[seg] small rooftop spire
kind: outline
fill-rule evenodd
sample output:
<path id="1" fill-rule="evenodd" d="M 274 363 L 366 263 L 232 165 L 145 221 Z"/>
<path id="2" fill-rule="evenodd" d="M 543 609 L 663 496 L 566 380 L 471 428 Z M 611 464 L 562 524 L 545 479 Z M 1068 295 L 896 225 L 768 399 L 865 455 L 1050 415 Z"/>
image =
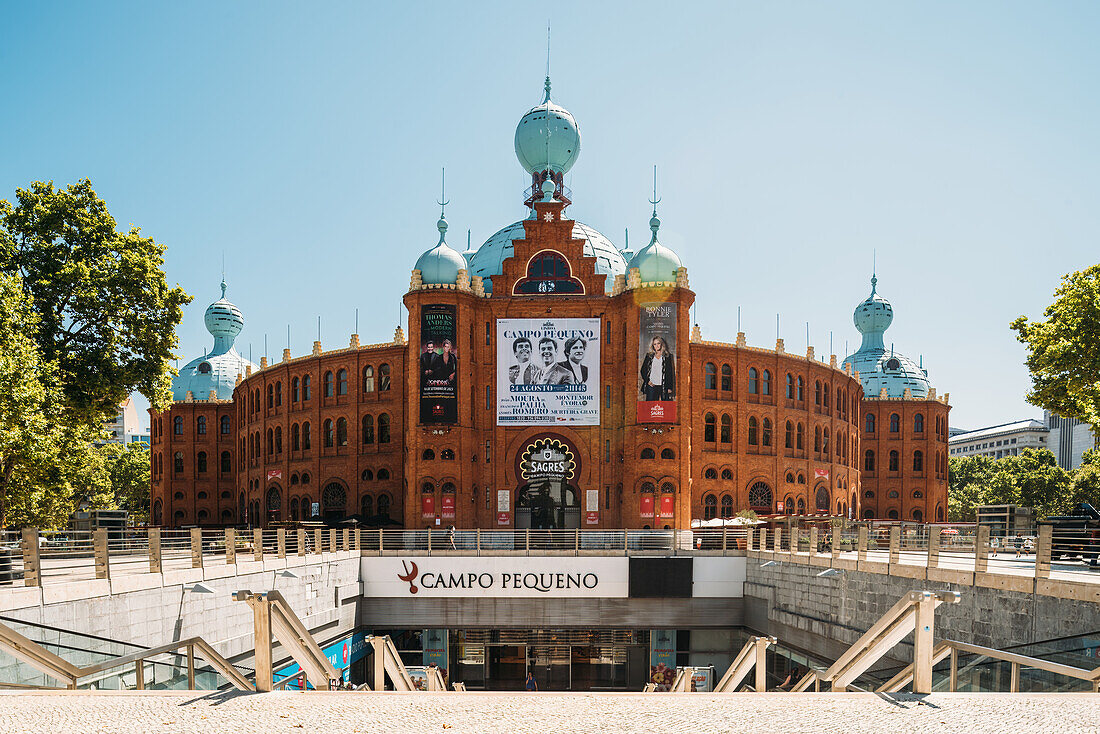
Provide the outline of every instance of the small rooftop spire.
<path id="1" fill-rule="evenodd" d="M 877 282 L 877 250 L 873 248 L 873 263 L 871 285 L 872 283 L 872 295 L 876 294 Z"/>
<path id="2" fill-rule="evenodd" d="M 657 166 L 654 164 L 653 183 L 653 196 L 649 201 L 653 206 L 652 216 L 650 222 L 650 226 L 652 233 L 652 241 L 656 241 L 657 235 L 660 225 L 660 221 L 657 216 L 657 205 L 661 200 L 657 195 Z"/>
<path id="3" fill-rule="evenodd" d="M 445 206 L 450 203 L 445 196 L 445 168 L 441 168 L 441 199 L 436 202 L 442 207 L 440 217 L 437 223 L 437 227 L 440 233 L 440 237 L 439 244 L 445 243 L 445 234 L 448 228 L 448 224 L 445 218 Z"/>
<path id="4" fill-rule="evenodd" d="M 551 26 L 548 20 L 547 29 L 547 55 L 546 74 L 544 86 L 545 94 L 543 102 L 544 104 L 549 102 L 551 97 L 550 61 L 551 49 Z"/>
<path id="5" fill-rule="evenodd" d="M 227 286 L 224 275 L 224 272 L 222 278 L 220 285 L 221 291 L 221 298 L 225 300 Z"/>

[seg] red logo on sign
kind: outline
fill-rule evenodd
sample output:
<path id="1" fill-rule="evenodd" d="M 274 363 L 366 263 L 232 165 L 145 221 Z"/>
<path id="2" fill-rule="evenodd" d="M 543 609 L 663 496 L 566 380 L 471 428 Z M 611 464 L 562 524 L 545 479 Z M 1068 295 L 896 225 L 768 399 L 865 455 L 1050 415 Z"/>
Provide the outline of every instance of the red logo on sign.
<path id="1" fill-rule="evenodd" d="M 415 581 L 418 575 L 418 568 L 416 562 L 411 562 L 402 561 L 402 562 L 406 575 L 397 575 L 400 580 L 408 582 L 410 585 L 410 593 L 415 595 L 418 591 L 418 588 L 415 583 Z M 409 568 L 409 563 L 411 563 L 411 571 Z"/>

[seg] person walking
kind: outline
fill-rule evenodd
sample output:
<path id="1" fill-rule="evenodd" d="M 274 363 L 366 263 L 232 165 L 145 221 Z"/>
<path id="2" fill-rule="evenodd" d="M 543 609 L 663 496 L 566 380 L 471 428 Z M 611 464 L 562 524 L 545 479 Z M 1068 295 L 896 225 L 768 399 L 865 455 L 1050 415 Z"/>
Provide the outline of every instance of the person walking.
<path id="1" fill-rule="evenodd" d="M 448 530 L 448 534 L 450 545 L 452 550 L 456 550 L 456 527 L 452 524 Z"/>
<path id="2" fill-rule="evenodd" d="M 526 681 L 525 687 L 528 692 L 537 692 L 538 688 L 537 683 L 533 675 L 533 673 L 529 672 Z"/>

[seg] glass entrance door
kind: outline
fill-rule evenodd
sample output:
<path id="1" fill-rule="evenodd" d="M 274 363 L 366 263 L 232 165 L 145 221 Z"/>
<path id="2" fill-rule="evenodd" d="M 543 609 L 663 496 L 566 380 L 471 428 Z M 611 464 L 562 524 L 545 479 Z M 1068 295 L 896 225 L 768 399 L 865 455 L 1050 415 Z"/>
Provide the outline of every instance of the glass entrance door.
<path id="1" fill-rule="evenodd" d="M 571 689 L 571 658 L 569 646 L 530 646 L 529 651 L 529 669 L 534 675 L 540 691 L 563 691 Z"/>
<path id="2" fill-rule="evenodd" d="M 488 669 L 485 683 L 487 690 L 502 690 L 521 691 L 525 688 L 527 669 L 527 645 L 491 645 L 487 647 L 486 664 Z"/>

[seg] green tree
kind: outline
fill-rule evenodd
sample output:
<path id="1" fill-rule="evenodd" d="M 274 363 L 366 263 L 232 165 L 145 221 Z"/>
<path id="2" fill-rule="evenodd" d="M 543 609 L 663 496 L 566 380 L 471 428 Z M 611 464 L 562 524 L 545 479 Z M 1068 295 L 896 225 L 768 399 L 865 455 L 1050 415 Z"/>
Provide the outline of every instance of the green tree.
<path id="1" fill-rule="evenodd" d="M 1084 453 L 1081 466 L 1072 472 L 1072 491 L 1071 504 L 1087 503 L 1100 509 L 1100 451 L 1094 450 L 1089 450 Z"/>
<path id="2" fill-rule="evenodd" d="M 1079 419 L 1095 427 L 1100 425 L 1100 264 L 1087 269 L 1064 276 L 1061 285 L 1055 292 L 1055 301 L 1044 311 L 1045 321 L 1031 322 L 1023 315 L 1012 322 L 1011 328 L 1017 332 L 1017 338 L 1028 347 L 1026 363 L 1032 375 L 1033 385 L 1027 397 L 1028 402 L 1063 416 Z"/>
<path id="3" fill-rule="evenodd" d="M 969 456 L 949 458 L 948 484 L 948 520 L 952 522 L 975 522 L 977 505 L 985 504 L 986 492 L 995 469 L 995 460 L 985 456 Z"/>
<path id="4" fill-rule="evenodd" d="M 150 455 L 149 448 L 146 444 L 136 442 L 128 444 L 108 444 L 103 447 L 110 480 L 110 485 L 115 506 L 128 511 L 131 522 L 143 523 L 148 521 L 150 502 Z"/>
<path id="5" fill-rule="evenodd" d="M 31 331 L 44 364 L 53 365 L 71 419 L 98 426 L 104 422 L 130 393 L 140 391 L 157 408 L 168 399 L 170 383 L 169 361 L 177 344 L 175 329 L 182 319 L 182 307 L 192 299 L 180 287 L 170 288 L 162 271 L 164 246 L 140 234 L 137 228 L 119 232 L 113 218 L 86 178 L 61 190 L 49 182 L 34 182 L 26 189 L 17 189 L 15 204 L 0 200 L 0 272 L 19 275 L 37 316 Z"/>
<path id="6" fill-rule="evenodd" d="M 970 522 L 976 520 L 976 508 L 981 505 L 1011 504 L 1033 507 L 1038 518 L 1063 513 L 1071 506 L 1074 484 L 1070 474 L 1058 467 L 1054 456 L 1048 449 L 1025 449 L 1017 456 L 1009 456 L 997 460 L 982 456 L 952 458 L 949 463 L 949 485 L 948 506 L 949 520 L 957 522 Z"/>
<path id="7" fill-rule="evenodd" d="M 68 420 L 53 366 L 42 362 L 33 339 L 27 332 L 35 326 L 36 316 L 17 276 L 0 273 L 0 527 L 32 524 L 44 528 L 58 527 L 66 521 L 72 510 L 73 502 L 70 480 L 72 463 L 79 460 L 93 435 L 84 425 Z"/>

